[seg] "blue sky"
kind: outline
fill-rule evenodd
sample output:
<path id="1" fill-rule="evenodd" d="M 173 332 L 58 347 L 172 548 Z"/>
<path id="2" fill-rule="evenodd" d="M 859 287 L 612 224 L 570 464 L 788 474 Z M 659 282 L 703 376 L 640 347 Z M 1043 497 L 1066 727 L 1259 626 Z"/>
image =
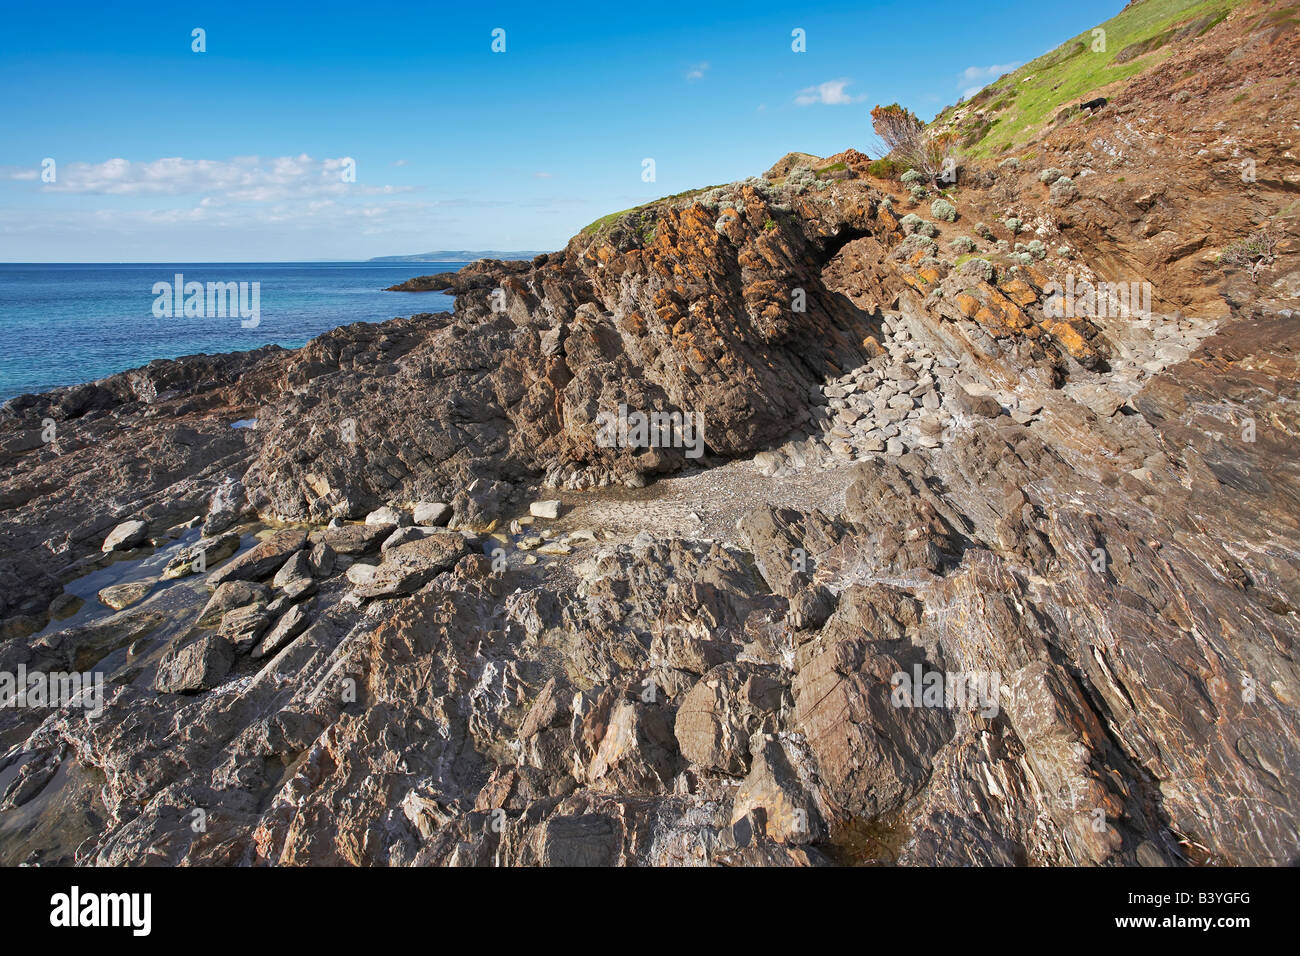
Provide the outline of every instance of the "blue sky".
<path id="1" fill-rule="evenodd" d="M 189 4 L 161 12 L 150 4 L 10 4 L 0 48 L 0 261 L 220 261 L 350 259 L 442 249 L 553 249 L 600 215 L 681 191 L 758 174 L 791 149 L 827 155 L 851 146 L 870 152 L 869 109 L 898 100 L 928 119 L 958 97 L 1118 12 L 1123 0 L 901 3 L 607 2 L 444 6 L 434 3 Z M 806 52 L 791 51 L 795 28 L 806 31 Z M 195 28 L 205 30 L 206 52 L 192 51 Z M 491 51 L 496 28 L 505 30 L 505 53 Z M 641 178 L 645 158 L 655 161 L 655 182 Z M 41 181 L 45 159 L 53 159 L 54 182 Z"/>

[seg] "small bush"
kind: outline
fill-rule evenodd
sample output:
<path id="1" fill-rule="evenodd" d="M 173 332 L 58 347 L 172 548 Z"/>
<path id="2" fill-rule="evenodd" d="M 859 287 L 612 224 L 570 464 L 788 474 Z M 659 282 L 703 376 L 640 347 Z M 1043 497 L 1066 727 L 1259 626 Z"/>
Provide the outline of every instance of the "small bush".
<path id="1" fill-rule="evenodd" d="M 925 175 L 916 169 L 911 169 L 900 176 L 900 182 L 907 184 L 917 183 L 926 181 Z"/>
<path id="2" fill-rule="evenodd" d="M 976 245 L 970 237 L 964 236 L 959 236 L 949 243 L 948 248 L 955 253 L 959 254 L 969 253 L 975 251 Z"/>
<path id="3" fill-rule="evenodd" d="M 944 199 L 936 199 L 931 205 L 930 209 L 932 214 L 935 218 L 948 222 L 954 222 L 957 217 L 957 212 L 955 206 L 951 203 Z"/>
<path id="4" fill-rule="evenodd" d="M 1023 225 L 1022 220 L 1016 217 L 1010 217 L 1005 220 L 1005 224 L 1008 230 L 1014 235 L 1019 233 Z"/>
<path id="5" fill-rule="evenodd" d="M 974 231 L 977 235 L 985 239 L 992 239 L 993 235 L 991 230 L 988 225 L 982 222 L 976 224 Z"/>
<path id="6" fill-rule="evenodd" d="M 896 249 L 893 255 L 899 259 L 909 259 L 919 251 L 923 251 L 926 256 L 932 256 L 938 253 L 938 245 L 932 238 L 919 234 L 912 234 L 902 241 Z"/>
<path id="7" fill-rule="evenodd" d="M 910 190 L 910 196 L 914 202 L 919 202 L 923 200 L 928 193 L 926 187 L 919 185 L 913 185 Z"/>
<path id="8" fill-rule="evenodd" d="M 1059 168 L 1051 167 L 1041 171 L 1038 177 L 1039 181 L 1044 184 L 1056 181 L 1067 174 Z"/>
<path id="9" fill-rule="evenodd" d="M 1050 188 L 1049 202 L 1054 205 L 1066 205 L 1078 196 L 1078 188 L 1069 177 L 1061 177 L 1054 182 Z"/>
<path id="10" fill-rule="evenodd" d="M 994 267 L 988 260 L 981 258 L 967 260 L 960 268 L 960 274 L 979 278 L 986 282 L 992 282 L 994 275 Z"/>
<path id="11" fill-rule="evenodd" d="M 1217 260 L 1219 264 L 1244 268 L 1248 270 L 1253 280 L 1257 280 L 1259 269 L 1274 262 L 1278 237 L 1268 226 L 1245 238 L 1237 241 L 1224 248 Z"/>
<path id="12" fill-rule="evenodd" d="M 900 225 L 906 234 L 910 235 L 917 234 L 927 237 L 933 237 L 938 232 L 933 223 L 927 222 L 912 212 L 900 219 Z"/>
<path id="13" fill-rule="evenodd" d="M 890 180 L 898 178 L 899 168 L 897 164 L 892 160 L 888 158 L 882 158 L 872 161 L 868 166 L 868 172 L 872 177 L 880 179 Z"/>

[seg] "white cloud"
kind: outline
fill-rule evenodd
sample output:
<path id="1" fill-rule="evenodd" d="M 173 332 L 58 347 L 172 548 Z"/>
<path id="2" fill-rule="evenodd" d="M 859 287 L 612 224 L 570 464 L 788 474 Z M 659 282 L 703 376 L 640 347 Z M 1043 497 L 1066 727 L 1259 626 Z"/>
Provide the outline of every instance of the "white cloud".
<path id="1" fill-rule="evenodd" d="M 710 63 L 706 61 L 694 65 L 686 72 L 686 79 L 693 82 L 703 79 L 710 68 Z"/>
<path id="2" fill-rule="evenodd" d="M 963 96 L 968 98 L 978 92 L 994 80 L 1016 69 L 1022 64 L 1018 61 L 1000 65 L 996 64 L 984 67 L 972 66 L 966 68 L 959 77 L 957 87 L 963 90 Z"/>
<path id="3" fill-rule="evenodd" d="M 864 95 L 852 96 L 846 93 L 846 88 L 852 81 L 846 77 L 803 88 L 795 98 L 795 104 L 803 106 L 815 104 L 836 105 L 850 104 L 865 99 Z"/>
<path id="4" fill-rule="evenodd" d="M 44 191 L 80 194 L 128 196 L 209 196 L 236 202 L 264 202 L 332 196 L 381 195 L 410 191 L 413 187 L 370 184 L 364 181 L 364 169 L 357 168 L 357 182 L 344 181 L 352 160 L 347 157 L 316 159 L 303 155 L 279 157 L 236 157 L 225 161 L 170 157 L 147 161 L 131 161 L 117 157 L 100 163 L 70 162 L 58 167 L 57 182 L 42 185 Z M 12 174 L 11 178 L 31 178 Z"/>

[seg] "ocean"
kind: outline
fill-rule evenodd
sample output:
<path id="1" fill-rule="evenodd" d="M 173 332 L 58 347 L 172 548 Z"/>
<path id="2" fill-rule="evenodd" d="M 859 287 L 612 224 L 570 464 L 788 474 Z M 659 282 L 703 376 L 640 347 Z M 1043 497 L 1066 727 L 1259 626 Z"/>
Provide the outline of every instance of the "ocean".
<path id="1" fill-rule="evenodd" d="M 243 351 L 271 343 L 294 348 L 333 328 L 359 321 L 376 322 L 423 312 L 450 311 L 454 298 L 442 293 L 401 293 L 381 291 L 414 276 L 458 270 L 464 262 L 388 263 L 312 262 L 308 263 L 64 264 L 0 264 L 0 402 L 20 394 L 87 382 L 159 359 L 192 354 Z M 178 272 L 189 283 L 245 283 L 243 304 L 257 304 L 257 323 L 239 318 L 239 314 L 186 316 L 183 309 L 155 307 L 161 296 L 169 307 L 173 298 L 153 292 L 156 283 L 174 284 Z"/>

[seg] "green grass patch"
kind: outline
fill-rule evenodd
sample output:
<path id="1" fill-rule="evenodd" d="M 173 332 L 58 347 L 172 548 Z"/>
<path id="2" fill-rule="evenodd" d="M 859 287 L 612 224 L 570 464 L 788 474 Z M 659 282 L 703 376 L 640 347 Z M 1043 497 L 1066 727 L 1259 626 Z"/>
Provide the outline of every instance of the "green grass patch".
<path id="1" fill-rule="evenodd" d="M 643 213 L 656 207 L 692 197 L 729 184 L 720 184 L 683 191 L 679 193 L 657 199 L 642 205 L 608 214 L 592 222 L 580 231 L 580 235 L 592 235 L 612 225 L 625 216 L 635 213 Z M 653 234 L 657 224 L 642 225 L 642 235 Z"/>
<path id="2" fill-rule="evenodd" d="M 1093 52 L 1094 36 L 1090 29 L 978 92 L 968 103 L 988 103 L 987 111 L 999 112 L 998 121 L 980 124 L 973 117 L 966 128 L 957 130 L 969 155 L 976 159 L 993 156 L 1028 142 L 1068 106 L 1093 97 L 1096 90 L 1146 70 L 1168 54 L 1171 40 L 1205 34 L 1245 0 L 1146 0 L 1128 8 L 1098 26 L 1105 31 L 1105 51 Z M 949 107 L 936 118 L 937 126 L 952 115 Z"/>

